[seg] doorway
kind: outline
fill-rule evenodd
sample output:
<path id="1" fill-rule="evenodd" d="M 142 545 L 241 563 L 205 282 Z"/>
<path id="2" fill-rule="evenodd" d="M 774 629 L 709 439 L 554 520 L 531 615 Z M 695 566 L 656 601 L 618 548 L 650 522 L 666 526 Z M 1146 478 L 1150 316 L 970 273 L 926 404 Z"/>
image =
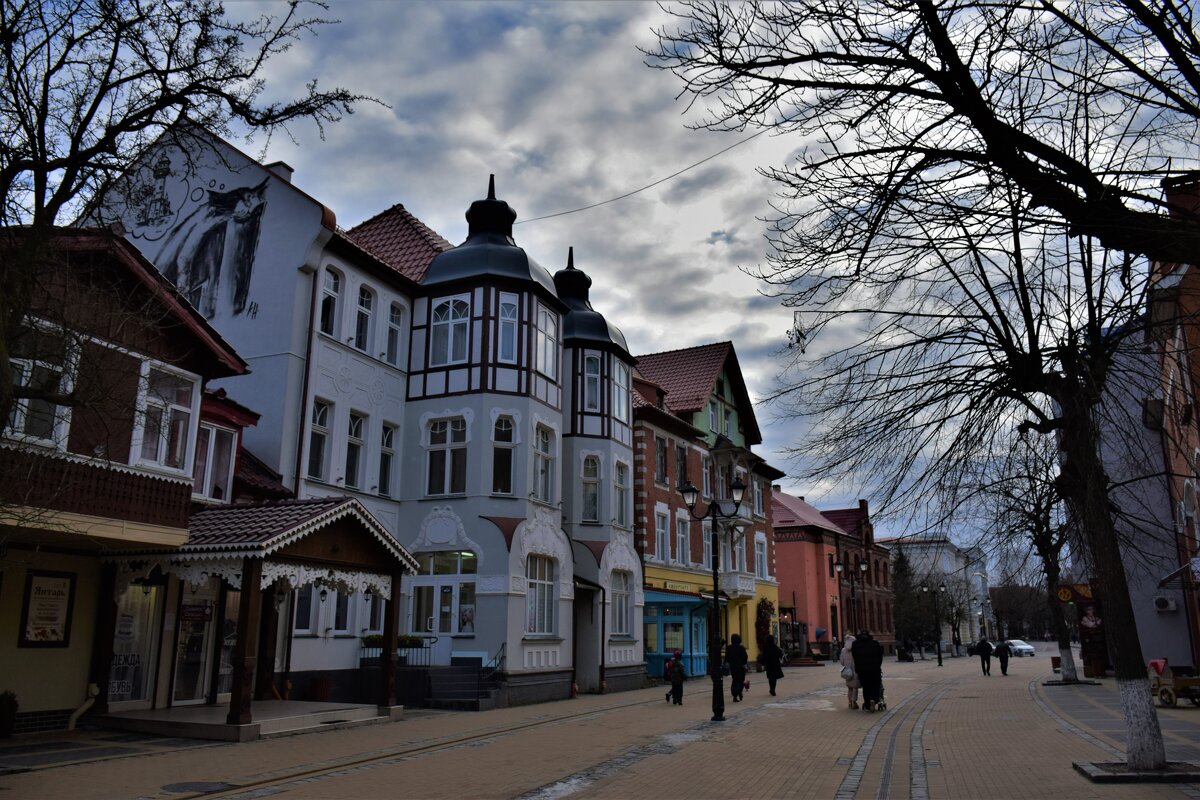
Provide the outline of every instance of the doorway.
<path id="1" fill-rule="evenodd" d="M 179 624 L 172 689 L 172 705 L 186 705 L 204 703 L 208 697 L 208 691 L 212 680 L 215 621 L 219 584 L 217 579 L 210 578 L 207 584 L 192 591 L 185 587 L 180 601 Z"/>

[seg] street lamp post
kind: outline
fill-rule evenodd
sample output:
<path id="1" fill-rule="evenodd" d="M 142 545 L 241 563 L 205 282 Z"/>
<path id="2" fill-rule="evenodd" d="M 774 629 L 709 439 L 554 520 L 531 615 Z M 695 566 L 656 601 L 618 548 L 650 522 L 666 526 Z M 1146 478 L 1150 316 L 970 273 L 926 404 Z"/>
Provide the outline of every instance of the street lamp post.
<path id="1" fill-rule="evenodd" d="M 941 624 L 939 614 L 939 609 L 938 596 L 946 592 L 946 587 L 944 583 L 940 583 L 938 587 L 938 591 L 933 592 L 933 600 L 935 635 L 938 663 L 939 667 L 943 666 L 943 657 L 941 647 Z M 921 589 L 923 593 L 930 593 L 930 588 L 927 583 L 922 583 Z"/>
<path id="2" fill-rule="evenodd" d="M 720 554 L 719 521 L 736 517 L 746 488 L 740 477 L 736 476 L 730 487 L 732 508 L 728 513 L 723 509 L 720 502 L 714 499 L 703 513 L 697 514 L 695 508 L 699 492 L 689 480 L 680 487 L 680 492 L 691 516 L 696 520 L 711 519 L 711 548 L 713 591 L 712 595 L 713 607 L 712 624 L 710 633 L 709 670 L 713 682 L 712 721 L 724 721 L 723 680 L 720 665 L 720 654 L 721 648 L 719 614 L 719 570 Z"/>
<path id="3" fill-rule="evenodd" d="M 866 626 L 863 621 L 861 612 L 856 602 L 855 591 L 856 577 L 854 571 L 848 569 L 848 565 L 838 560 L 834 565 L 836 573 L 841 576 L 844 572 L 850 585 L 850 606 L 857 619 L 848 619 L 849 625 L 855 631 L 863 630 Z M 869 566 L 868 561 L 859 561 L 859 571 L 864 578 Z"/>

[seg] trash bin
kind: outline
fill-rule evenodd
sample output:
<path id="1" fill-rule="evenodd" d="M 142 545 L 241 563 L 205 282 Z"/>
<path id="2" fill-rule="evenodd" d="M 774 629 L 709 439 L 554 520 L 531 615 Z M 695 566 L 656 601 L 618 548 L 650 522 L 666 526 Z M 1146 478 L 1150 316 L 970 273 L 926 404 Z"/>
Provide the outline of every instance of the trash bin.
<path id="1" fill-rule="evenodd" d="M 1058 673 L 1061 671 L 1061 656 L 1051 656 L 1051 663 L 1053 672 Z"/>

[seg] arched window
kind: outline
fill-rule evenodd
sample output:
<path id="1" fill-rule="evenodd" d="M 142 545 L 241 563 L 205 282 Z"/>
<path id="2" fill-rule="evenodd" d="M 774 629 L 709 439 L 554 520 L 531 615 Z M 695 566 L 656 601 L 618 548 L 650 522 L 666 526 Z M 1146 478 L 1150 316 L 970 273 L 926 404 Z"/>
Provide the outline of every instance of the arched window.
<path id="1" fill-rule="evenodd" d="M 517 332 L 518 310 L 517 296 L 513 294 L 501 294 L 499 306 L 499 330 L 497 359 L 502 362 L 513 363 L 517 362 Z"/>
<path id="2" fill-rule="evenodd" d="M 354 347 L 366 352 L 370 343 L 370 332 L 372 313 L 374 306 L 374 293 L 368 288 L 364 286 L 359 288 L 358 301 L 355 322 L 355 330 L 353 342 Z"/>
<path id="3" fill-rule="evenodd" d="M 436 366 L 465 362 L 467 358 L 468 323 L 469 307 L 464 300 L 455 298 L 443 300 L 435 304 L 432 316 L 432 323 L 430 353 L 430 366 Z"/>
<path id="4" fill-rule="evenodd" d="M 320 331 L 331 336 L 336 335 L 338 307 L 341 292 L 342 280 L 340 274 L 332 269 L 327 268 L 324 275 L 321 305 L 320 310 Z"/>
<path id="5" fill-rule="evenodd" d="M 388 326 L 384 355 L 386 362 L 394 366 L 399 366 L 403 326 L 403 308 L 399 305 L 394 303 L 389 307 Z"/>

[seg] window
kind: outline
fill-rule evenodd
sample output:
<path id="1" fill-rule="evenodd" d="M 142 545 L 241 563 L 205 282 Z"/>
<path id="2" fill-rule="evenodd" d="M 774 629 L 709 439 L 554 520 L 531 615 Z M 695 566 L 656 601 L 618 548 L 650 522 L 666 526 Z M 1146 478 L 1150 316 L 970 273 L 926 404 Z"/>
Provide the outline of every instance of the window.
<path id="1" fill-rule="evenodd" d="M 828 577 L 831 578 L 835 577 L 834 554 L 827 554 L 828 566 Z"/>
<path id="2" fill-rule="evenodd" d="M 584 409 L 588 411 L 600 411 L 600 389 L 601 385 L 600 372 L 601 363 L 599 356 L 589 355 L 584 358 Z"/>
<path id="3" fill-rule="evenodd" d="M 446 299 L 435 304 L 432 317 L 430 365 L 435 366 L 465 362 L 467 358 L 468 318 L 469 308 L 466 302 L 460 299 Z"/>
<path id="4" fill-rule="evenodd" d="M 660 512 L 656 514 L 656 530 L 655 553 L 660 561 L 666 561 L 670 559 L 668 518 L 668 514 Z"/>
<path id="5" fill-rule="evenodd" d="M 230 501 L 235 459 L 236 435 L 233 431 L 208 425 L 202 423 L 198 432 L 193 474 L 193 495 L 223 501 Z"/>
<path id="6" fill-rule="evenodd" d="M 431 421 L 429 431 L 428 472 L 427 495 L 459 494 L 466 492 L 466 423 L 462 417 Z"/>
<path id="7" fill-rule="evenodd" d="M 550 429 L 545 426 L 539 425 L 535 433 L 534 474 L 534 495 L 536 499 L 546 503 L 551 503 L 554 499 L 554 468 L 553 435 Z"/>
<path id="8" fill-rule="evenodd" d="M 499 309 L 498 361 L 513 363 L 517 362 L 517 329 L 518 307 L 515 295 L 501 294 Z"/>
<path id="9" fill-rule="evenodd" d="M 702 469 L 703 496 L 707 498 L 712 498 L 712 461 L 710 457 L 706 455 L 702 457 L 701 469 Z"/>
<path id="10" fill-rule="evenodd" d="M 740 572 L 746 572 L 746 550 L 745 537 L 739 538 L 735 546 L 735 559 L 736 557 L 735 569 Z"/>
<path id="11" fill-rule="evenodd" d="M 313 600 L 314 590 L 311 584 L 296 590 L 294 594 L 294 631 L 298 633 L 308 633 L 312 632 Z"/>
<path id="12" fill-rule="evenodd" d="M 538 310 L 535 349 L 535 365 L 537 370 L 544 375 L 552 379 L 557 378 L 558 348 L 558 318 L 555 313 L 539 304 Z"/>
<path id="13" fill-rule="evenodd" d="M 35 324 L 22 329 L 12 343 L 10 361 L 13 385 L 50 394 L 69 390 L 66 378 L 68 354 L 67 340 L 60 334 Z M 58 424 L 65 420 L 65 408 L 45 399 L 23 398 L 15 401 L 6 426 L 9 433 L 50 442 L 60 437 Z"/>
<path id="14" fill-rule="evenodd" d="M 731 436 L 734 429 L 733 420 L 733 411 L 730 409 L 724 409 L 723 426 L 723 432 L 727 437 Z"/>
<path id="15" fill-rule="evenodd" d="M 308 459 L 308 477 L 321 480 L 326 480 L 327 448 L 329 433 L 329 421 L 331 404 L 320 400 L 314 400 L 310 430 L 309 452 Z"/>
<path id="16" fill-rule="evenodd" d="M 709 426 L 711 431 L 718 432 L 719 407 L 716 400 L 710 400 L 709 405 Z"/>
<path id="17" fill-rule="evenodd" d="M 511 417 L 501 416 L 496 419 L 493 429 L 493 448 L 492 493 L 501 494 L 509 495 L 513 493 L 513 460 L 514 426 Z"/>
<path id="18" fill-rule="evenodd" d="M 388 325 L 384 355 L 386 362 L 394 366 L 399 365 L 403 326 L 403 308 L 397 304 L 392 304 L 389 309 Z"/>
<path id="19" fill-rule="evenodd" d="M 378 483 L 378 492 L 381 496 L 390 497 L 392 493 L 391 485 L 392 477 L 392 467 L 394 458 L 395 436 L 396 429 L 394 425 L 383 424 L 380 443 L 380 453 Z"/>
<path id="20" fill-rule="evenodd" d="M 331 592 L 334 596 L 334 618 L 332 627 L 335 634 L 346 634 L 349 630 L 349 597 L 348 593 L 341 591 Z"/>
<path id="21" fill-rule="evenodd" d="M 368 632 L 382 632 L 384 625 L 386 604 L 386 600 L 376 592 L 368 593 L 364 598 L 364 604 L 368 609 L 368 618 L 366 626 Z"/>
<path id="22" fill-rule="evenodd" d="M 341 288 L 341 276 L 336 272 L 327 268 L 324 277 L 319 326 L 321 332 L 332 336 L 336 335 L 338 302 Z"/>
<path id="23" fill-rule="evenodd" d="M 755 554 L 754 558 L 755 566 L 755 576 L 761 579 L 765 579 L 768 575 L 767 568 L 767 544 L 765 539 L 756 539 L 755 544 Z"/>
<path id="24" fill-rule="evenodd" d="M 712 546 L 712 536 L 711 523 L 707 520 L 702 521 L 702 528 L 701 533 L 705 567 L 709 569 L 713 567 L 714 552 Z"/>
<path id="25" fill-rule="evenodd" d="M 586 522 L 598 522 L 600 504 L 599 500 L 600 490 L 600 462 L 598 456 L 590 455 L 584 458 L 582 477 L 583 482 L 582 491 L 582 520 Z"/>
<path id="26" fill-rule="evenodd" d="M 764 497 L 765 494 L 763 481 L 753 480 L 754 498 L 754 512 L 756 515 L 763 516 L 765 512 L 764 506 L 765 502 Z"/>
<path id="27" fill-rule="evenodd" d="M 660 437 L 655 437 L 655 482 L 664 485 L 667 483 L 667 444 L 666 440 Z"/>
<path id="28" fill-rule="evenodd" d="M 676 446 L 676 456 L 677 486 L 683 486 L 688 479 L 687 460 L 687 447 L 678 443 Z"/>
<path id="29" fill-rule="evenodd" d="M 629 572 L 615 571 L 612 574 L 612 616 L 611 623 L 613 635 L 628 636 L 630 632 L 630 593 L 632 578 Z"/>
<path id="30" fill-rule="evenodd" d="M 629 486 L 628 479 L 629 469 L 627 464 L 617 462 L 615 466 L 614 479 L 614 498 L 615 506 L 614 520 L 616 525 L 623 527 L 629 527 Z"/>
<path id="31" fill-rule="evenodd" d="M 677 518 L 676 523 L 676 560 L 680 563 L 687 564 L 690 560 L 690 520 L 685 518 Z"/>
<path id="32" fill-rule="evenodd" d="M 613 416 L 620 421 L 628 423 L 630 419 L 629 413 L 630 409 L 630 369 L 628 365 L 623 363 L 617 363 L 613 376 Z"/>
<path id="33" fill-rule="evenodd" d="M 195 389 L 194 381 L 177 374 L 151 367 L 147 376 L 145 403 L 142 419 L 141 462 L 182 470 L 186 462 Z"/>
<path id="34" fill-rule="evenodd" d="M 528 556 L 526 576 L 527 580 L 527 614 L 526 633 L 538 635 L 546 635 L 554 633 L 554 562 L 547 557 L 535 555 Z"/>
<path id="35" fill-rule="evenodd" d="M 359 288 L 358 303 L 355 322 L 355 332 L 353 342 L 354 347 L 360 350 L 366 351 L 370 343 L 370 329 L 371 317 L 374 304 L 374 293 L 365 286 Z"/>
<path id="36" fill-rule="evenodd" d="M 362 458 L 364 448 L 365 418 L 360 414 L 351 411 L 349 415 L 345 468 L 345 485 L 352 488 L 361 488 Z"/>

